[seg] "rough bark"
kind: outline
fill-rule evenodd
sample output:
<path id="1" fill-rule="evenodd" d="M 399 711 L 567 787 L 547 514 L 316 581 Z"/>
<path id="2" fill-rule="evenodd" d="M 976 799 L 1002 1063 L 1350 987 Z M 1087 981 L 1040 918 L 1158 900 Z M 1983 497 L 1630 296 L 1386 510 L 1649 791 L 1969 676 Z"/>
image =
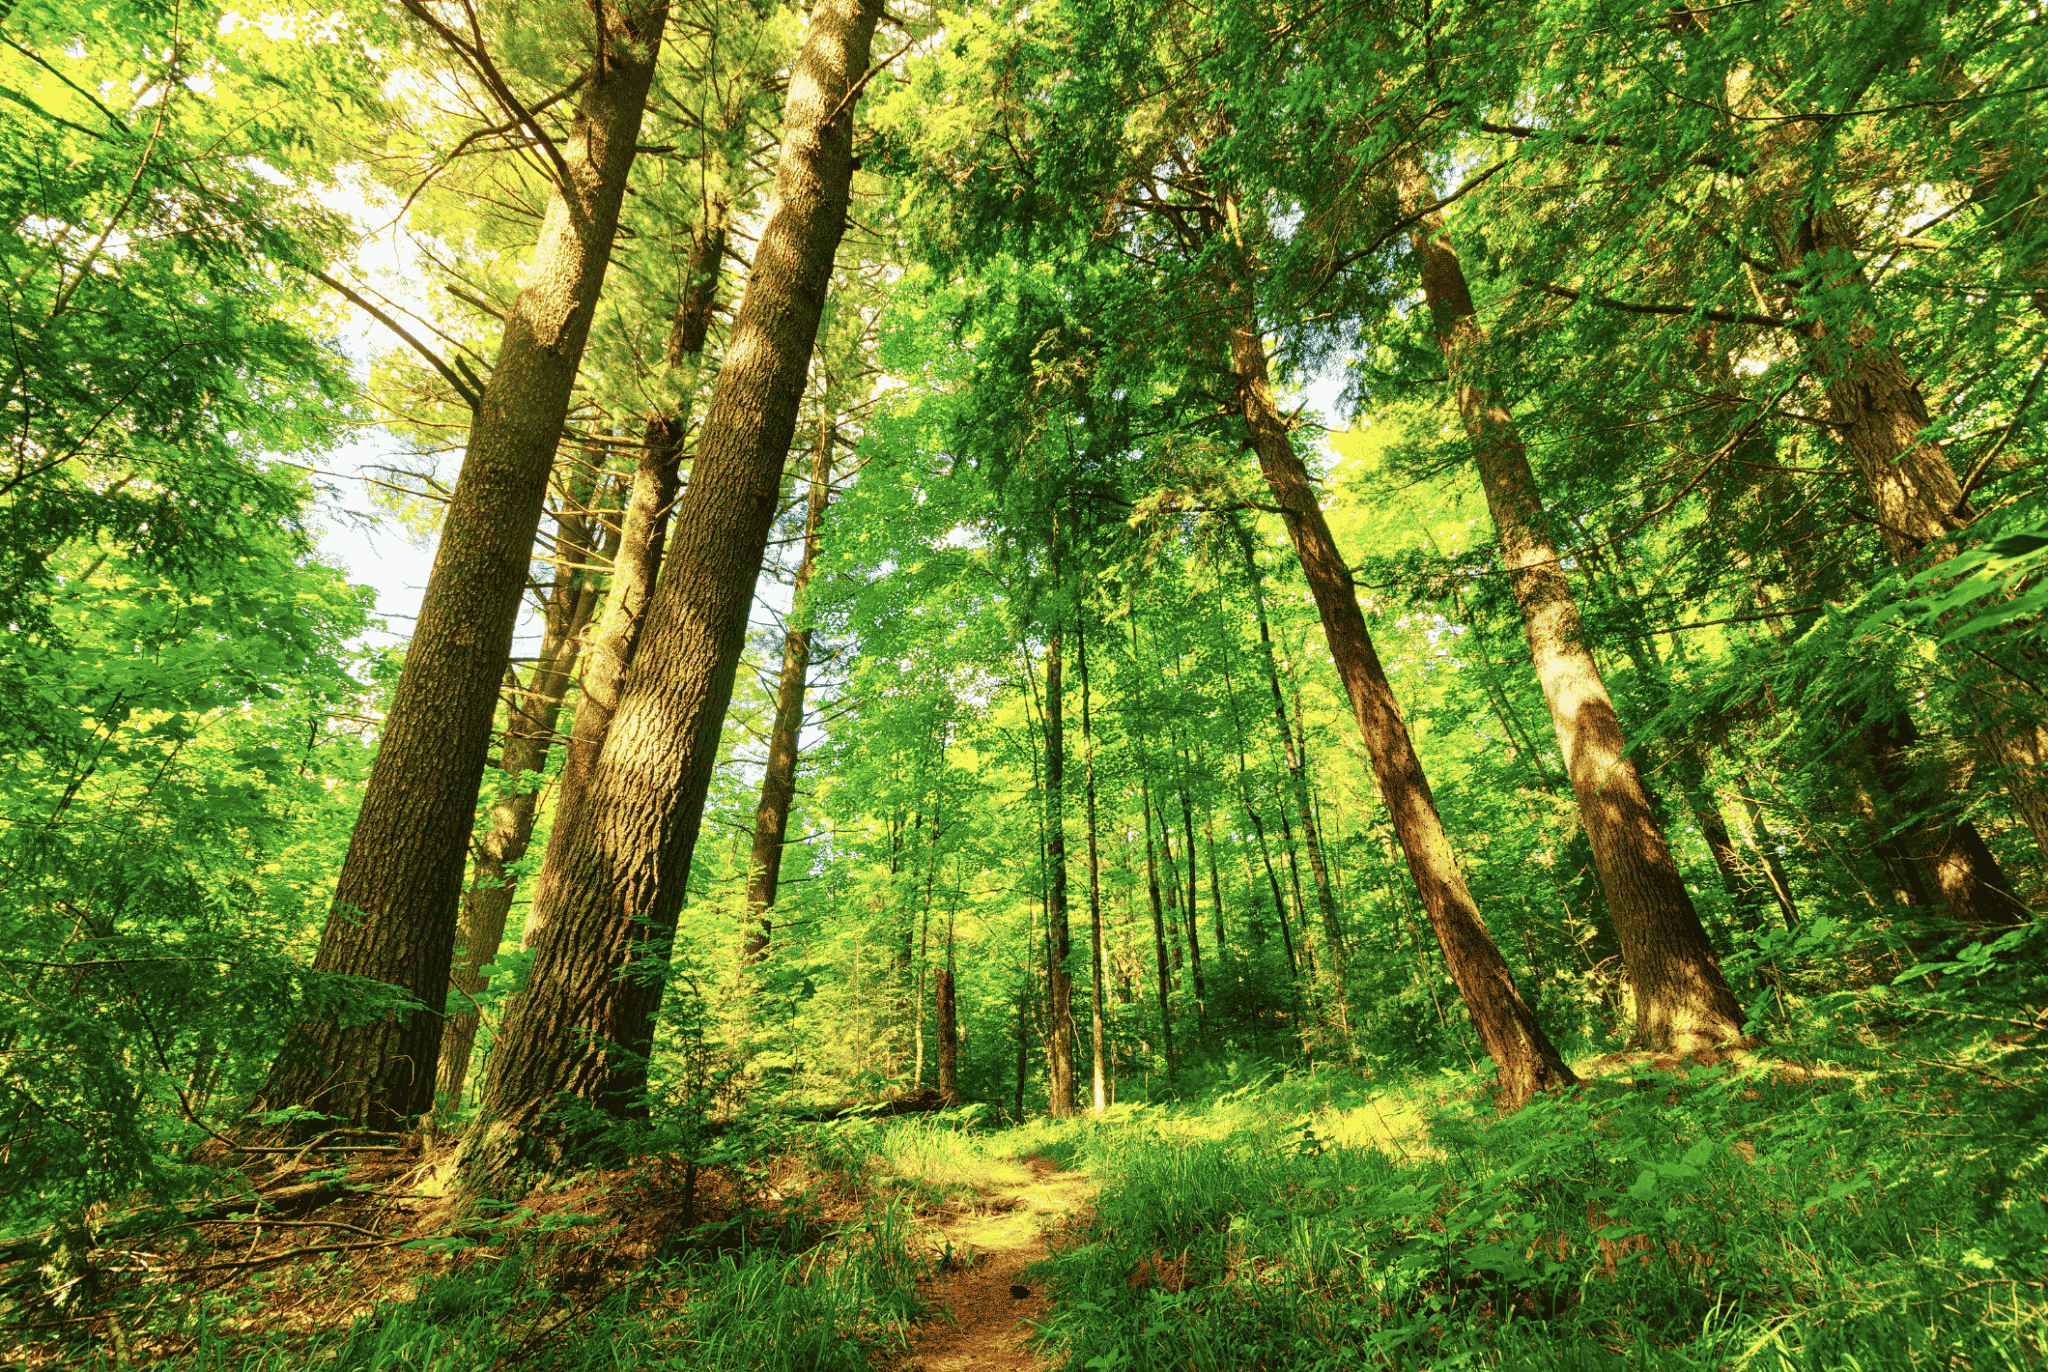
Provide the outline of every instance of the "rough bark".
<path id="1" fill-rule="evenodd" d="M 1496 1096 L 1504 1108 L 1517 1107 L 1538 1092 L 1572 1084 L 1577 1079 L 1537 1023 L 1488 932 L 1459 868 L 1412 741 L 1366 628 L 1349 569 L 1338 550 L 1271 391 L 1265 347 L 1248 292 L 1240 291 L 1230 335 L 1231 358 L 1239 379 L 1238 401 L 1258 463 L 1281 514 L 1315 600 L 1329 647 L 1425 910 L 1483 1045 L 1500 1070 Z"/>
<path id="2" fill-rule="evenodd" d="M 725 201 L 714 196 L 693 238 L 685 270 L 684 290 L 673 318 L 664 360 L 671 372 L 670 384 L 677 403 L 659 409 L 647 419 L 604 610 L 586 651 L 580 693 L 562 773 L 555 830 L 567 833 L 600 754 L 622 694 L 665 550 L 667 526 L 679 487 L 679 472 L 689 426 L 689 406 L 699 377 L 710 318 L 715 307 L 725 240 Z M 524 947 L 533 947 L 541 925 L 529 918 Z"/>
<path id="3" fill-rule="evenodd" d="M 670 947 L 746 628 L 749 603 L 772 521 L 833 263 L 850 204 L 853 114 L 881 7 L 878 0 L 820 0 L 789 79 L 774 199 L 732 329 L 627 686 L 579 803 L 576 825 L 552 838 L 534 902 L 543 923 L 528 987 L 507 1016 L 479 1120 L 465 1146 L 465 1187 L 495 1187 L 523 1162 L 551 1168 L 574 1141 L 551 1112 L 557 1098 L 574 1095 L 617 1117 L 642 1113 L 646 1068 Z"/>
<path id="4" fill-rule="evenodd" d="M 807 620 L 806 595 L 819 553 L 822 521 L 829 504 L 837 426 L 829 414 L 830 395 L 827 391 L 828 417 L 821 422 L 813 458 L 802 555 L 795 576 L 772 726 L 750 850 L 747 894 L 749 918 L 742 935 L 741 960 L 743 967 L 764 959 L 773 931 L 766 913 L 775 903 L 789 815 L 796 791 L 796 778 L 812 642 Z"/>
<path id="5" fill-rule="evenodd" d="M 465 861 L 497 703 L 555 451 L 609 258 L 667 13 L 665 4 L 633 4 L 601 11 L 597 63 L 587 76 L 563 153 L 569 175 L 550 195 L 526 283 L 510 309 L 493 370 L 475 411 L 465 458 L 445 516 L 437 555 L 313 967 L 390 983 L 417 998 L 419 1008 L 354 1026 L 307 1024 L 303 1042 L 281 1058 L 259 1096 L 258 1110 L 300 1105 L 359 1124 L 400 1128 L 431 1108 Z"/>
<path id="6" fill-rule="evenodd" d="M 564 512 L 558 523 L 556 578 L 543 611 L 543 637 L 532 672 L 523 688 L 516 686 L 507 703 L 507 719 L 499 766 L 513 789 L 491 806 L 491 827 L 479 844 L 458 925 L 456 956 L 449 974 L 450 987 L 463 996 L 470 1007 L 450 1014 L 444 1027 L 437 1077 L 438 1110 L 450 1115 L 459 1110 L 479 1023 L 477 1000 L 488 987 L 480 969 L 497 955 L 518 884 L 507 876 L 508 867 L 526 855 L 539 807 L 538 777 L 544 771 L 584 630 L 596 605 L 598 580 L 587 511 Z M 615 537 L 607 535 L 604 556 L 616 555 Z M 580 498 L 590 495 L 586 482 Z"/>
<path id="7" fill-rule="evenodd" d="M 1486 376 L 1484 334 L 1442 214 L 1419 216 L 1410 239 L 1455 401 L 1471 442 L 1512 590 L 1522 616 L 1532 657 L 1620 942 L 1636 1004 L 1635 1042 L 1644 1048 L 1683 1053 L 1716 1047 L 1743 1036 L 1743 1012 L 1724 978 L 1624 739 L 1617 713 L 1585 638 L 1583 625 L 1519 432 L 1505 401 Z M 1413 215 L 1436 199 L 1418 155 L 1408 154 L 1396 162 L 1397 191 L 1404 212 Z"/>

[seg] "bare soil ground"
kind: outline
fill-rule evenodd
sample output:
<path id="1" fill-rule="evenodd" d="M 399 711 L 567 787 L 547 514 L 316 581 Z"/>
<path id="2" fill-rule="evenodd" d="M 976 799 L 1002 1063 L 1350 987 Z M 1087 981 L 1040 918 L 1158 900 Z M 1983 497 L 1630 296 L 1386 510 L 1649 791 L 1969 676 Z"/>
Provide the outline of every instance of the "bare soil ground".
<path id="1" fill-rule="evenodd" d="M 1024 1270 L 1048 1257 L 1047 1231 L 1082 1214 L 1095 1188 L 1087 1172 L 1062 1170 L 1045 1158 L 1024 1159 L 1032 1179 L 986 1187 L 987 1205 L 947 1221 L 929 1238 L 952 1249 L 954 1264 L 933 1281 L 926 1294 L 935 1311 L 895 1372 L 1040 1372 L 1051 1366 L 1025 1346 L 1049 1305 L 1042 1292 L 1024 1278 Z"/>

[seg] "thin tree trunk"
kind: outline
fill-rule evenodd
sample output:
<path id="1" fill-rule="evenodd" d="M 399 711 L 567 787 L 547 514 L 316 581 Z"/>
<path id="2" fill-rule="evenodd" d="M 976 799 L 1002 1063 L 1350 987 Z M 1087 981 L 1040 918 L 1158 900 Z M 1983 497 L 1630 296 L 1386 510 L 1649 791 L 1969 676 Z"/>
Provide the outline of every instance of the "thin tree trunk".
<path id="1" fill-rule="evenodd" d="M 1252 825 L 1283 943 L 1289 976 L 1289 1015 L 1298 1037 L 1301 1030 L 1299 968 L 1286 915 L 1285 904 L 1273 865 L 1262 816 L 1251 802 L 1244 737 L 1236 712 L 1236 694 L 1230 664 L 1228 637 L 1221 640 L 1224 651 L 1224 676 L 1227 699 L 1231 701 L 1231 716 L 1238 763 L 1237 772 L 1240 800 Z M 1248 901 L 1256 880 L 1247 855 L 1248 881 Z"/>
<path id="2" fill-rule="evenodd" d="M 550 1112 L 559 1097 L 574 1095 L 617 1117 L 643 1115 L 647 1063 L 671 946 L 748 616 L 833 264 L 850 203 L 854 106 L 866 77 L 880 0 L 819 0 L 790 76 L 774 198 L 732 330 L 626 691 L 578 807 L 574 831 L 551 839 L 535 902 L 544 923 L 528 984 L 502 1030 L 482 1113 L 467 1145 L 465 1187 L 493 1187 L 523 1160 L 552 1170 L 574 1137 Z M 630 963 L 654 970 L 625 976 Z"/>
<path id="3" fill-rule="evenodd" d="M 749 919 L 742 937 L 741 965 L 758 963 L 765 956 L 772 930 L 766 913 L 775 903 L 788 819 L 794 796 L 812 639 L 806 597 L 820 549 L 820 530 L 829 500 L 837 426 L 829 415 L 830 389 L 825 396 L 829 416 L 822 421 L 813 460 L 802 556 L 795 577 L 767 761 L 758 802 L 749 863 L 748 892 Z"/>
<path id="4" fill-rule="evenodd" d="M 563 153 L 570 176 L 551 195 L 524 286 L 509 311 L 494 367 L 476 407 L 465 457 L 444 521 L 435 563 L 391 706 L 313 969 L 383 981 L 413 996 L 418 1007 L 356 1025 L 308 1024 L 301 1044 L 281 1056 L 258 1098 L 257 1111 L 302 1105 L 367 1128 L 400 1129 L 431 1108 L 465 863 L 497 703 L 555 451 L 607 267 L 668 10 L 658 3 L 605 9 L 598 18 L 602 62 L 588 73 Z"/>
<path id="5" fill-rule="evenodd" d="M 1506 403 L 1485 377 L 1484 338 L 1465 278 L 1441 213 L 1419 214 L 1410 239 L 1458 408 L 1470 440 L 1539 679 L 1621 944 L 1636 1002 L 1635 1042 L 1654 1050 L 1689 1053 L 1741 1038 L 1743 1014 L 1724 978 L 1626 745 L 1616 711 L 1584 636 L 1584 628 L 1517 428 Z M 1403 212 L 1413 215 L 1436 199 L 1418 155 L 1409 152 L 1396 162 L 1397 187 Z"/>
<path id="6" fill-rule="evenodd" d="M 1795 928 L 1799 920 L 1798 910 L 1792 896 L 1789 880 L 1776 850 L 1777 845 L 1755 800 L 1745 792 L 1741 798 L 1750 827 L 1751 845 L 1766 870 L 1772 892 L 1787 929 Z"/>
<path id="7" fill-rule="evenodd" d="M 1173 1070 L 1172 1024 L 1168 991 L 1170 976 L 1165 920 L 1153 838 L 1153 818 L 1148 782 L 1141 776 L 1141 811 L 1145 837 L 1145 853 L 1147 884 L 1152 913 L 1156 958 L 1158 1001 L 1162 1035 L 1163 1059 L 1169 1078 Z"/>
<path id="8" fill-rule="evenodd" d="M 1277 503 L 1315 600 L 1331 652 L 1423 904 L 1482 1044 L 1499 1069 L 1497 1096 L 1503 1108 L 1515 1108 L 1540 1091 L 1571 1085 L 1577 1080 L 1536 1021 L 1485 926 L 1454 855 L 1408 731 L 1365 626 L 1349 568 L 1339 552 L 1271 391 L 1265 347 L 1250 292 L 1240 288 L 1230 338 L 1231 360 L 1240 380 L 1239 400 L 1259 466 Z"/>
<path id="9" fill-rule="evenodd" d="M 936 1023 L 939 1089 L 942 1101 L 950 1108 L 961 1104 L 958 1080 L 958 1038 L 954 970 L 952 966 L 953 918 L 949 910 L 946 943 L 947 965 L 935 970 Z"/>
<path id="10" fill-rule="evenodd" d="M 450 986 L 464 997 L 469 1008 L 449 1014 L 443 1033 L 437 1077 L 439 1114 L 450 1117 L 459 1110 L 479 1024 L 477 1001 L 488 985 L 480 969 L 497 956 L 517 887 L 506 871 L 527 852 L 538 811 L 539 780 L 556 737 L 556 724 L 586 627 L 597 602 L 598 576 L 587 567 L 595 560 L 587 511 L 558 520 L 556 579 L 543 612 L 543 637 L 533 670 L 523 691 L 516 686 L 507 704 L 507 725 L 499 763 L 512 790 L 491 805 L 491 827 L 478 846 L 471 888 L 465 895 L 457 932 L 457 953 L 449 974 Z"/>
<path id="11" fill-rule="evenodd" d="M 1185 838 L 1184 849 L 1187 866 L 1186 903 L 1184 913 L 1192 979 L 1198 1017 L 1198 1031 L 1206 1033 L 1207 994 L 1199 937 L 1198 868 L 1191 803 L 1183 780 L 1180 793 Z M 1183 752 L 1182 759 L 1184 778 L 1186 769 L 1186 758 Z"/>
<path id="12" fill-rule="evenodd" d="M 1213 818 L 1213 812 L 1205 812 L 1204 832 L 1208 862 L 1214 919 L 1214 929 L 1216 956 L 1220 961 L 1225 950 L 1225 918 L 1216 853 Z"/>
<path id="13" fill-rule="evenodd" d="M 582 689 L 564 762 L 555 826 L 557 833 L 569 832 L 620 701 L 663 558 L 667 526 L 679 487 L 679 472 L 689 425 L 690 404 L 702 366 L 702 353 L 717 294 L 724 248 L 726 203 L 721 195 L 707 203 L 704 223 L 695 230 L 686 264 L 684 291 L 672 322 L 665 356 L 677 404 L 656 410 L 647 420 L 603 614 L 586 650 Z M 541 926 L 529 918 L 524 947 L 533 948 Z"/>
<path id="14" fill-rule="evenodd" d="M 1329 964 L 1326 972 L 1334 997 L 1340 1032 L 1349 1050 L 1352 1013 L 1344 981 L 1341 921 L 1331 885 L 1310 798 L 1305 763 L 1305 744 L 1290 725 L 1275 658 L 1275 646 L 1263 600 L 1263 579 L 1250 538 L 1232 515 L 1229 520 L 1241 552 L 1253 598 L 1265 672 L 1288 779 L 1301 822 L 1303 839 L 1309 858 Z M 1287 848 L 1291 867 L 1295 862 L 1290 834 Z M 1295 880 L 1298 904 L 1301 898 L 1298 871 Z"/>
<path id="15" fill-rule="evenodd" d="M 1054 1119 L 1070 1117 L 1075 1111 L 1071 954 L 1071 938 L 1067 907 L 1067 860 L 1064 827 L 1063 785 L 1065 768 L 1062 677 L 1063 635 L 1056 630 L 1051 636 L 1047 651 L 1044 712 L 1046 765 L 1046 788 L 1049 804 L 1047 851 L 1049 865 L 1047 895 L 1050 1024 L 1048 1028 L 1049 1110 Z"/>
<path id="16" fill-rule="evenodd" d="M 1092 991 L 1091 999 L 1092 1112 L 1100 1117 L 1109 1105 L 1105 1052 L 1105 984 L 1096 780 L 1092 731 L 1090 681 L 1083 618 L 1077 614 L 1075 626 L 1081 695 L 1090 921 Z"/>

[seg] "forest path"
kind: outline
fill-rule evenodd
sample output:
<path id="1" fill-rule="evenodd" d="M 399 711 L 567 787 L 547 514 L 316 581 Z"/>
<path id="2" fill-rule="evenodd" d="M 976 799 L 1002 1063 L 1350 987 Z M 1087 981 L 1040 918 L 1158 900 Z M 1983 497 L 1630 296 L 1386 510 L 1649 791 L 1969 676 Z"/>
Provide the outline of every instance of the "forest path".
<path id="1" fill-rule="evenodd" d="M 1041 1372 L 1052 1366 L 1025 1347 L 1032 1328 L 1050 1307 L 1044 1295 L 1021 1280 L 1022 1270 L 1049 1257 L 1046 1227 L 1082 1212 L 1095 1191 L 1094 1181 L 1086 1171 L 1063 1171 L 1048 1159 L 1036 1157 L 1022 1160 L 1033 1176 L 1029 1182 L 993 1185 L 984 1190 L 991 1212 L 963 1215 L 939 1227 L 933 1238 L 952 1247 L 964 1267 L 937 1279 L 926 1291 L 933 1313 L 896 1369 L 900 1372 Z"/>

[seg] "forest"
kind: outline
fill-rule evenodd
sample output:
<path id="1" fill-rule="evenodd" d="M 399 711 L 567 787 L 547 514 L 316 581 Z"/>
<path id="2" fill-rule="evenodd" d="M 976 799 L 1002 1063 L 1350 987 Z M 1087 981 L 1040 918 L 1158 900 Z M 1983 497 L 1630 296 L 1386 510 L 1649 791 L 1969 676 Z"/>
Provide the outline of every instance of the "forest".
<path id="1" fill-rule="evenodd" d="M 1390 0 L 0 0 L 0 370 L 0 1364 L 101 1372 L 1125 1369 L 2034 1369 L 2048 1360 L 2048 18 L 2038 0 Z M 381 529 L 434 551 L 417 611 L 379 606 L 378 568 L 340 553 L 345 528 Z"/>

